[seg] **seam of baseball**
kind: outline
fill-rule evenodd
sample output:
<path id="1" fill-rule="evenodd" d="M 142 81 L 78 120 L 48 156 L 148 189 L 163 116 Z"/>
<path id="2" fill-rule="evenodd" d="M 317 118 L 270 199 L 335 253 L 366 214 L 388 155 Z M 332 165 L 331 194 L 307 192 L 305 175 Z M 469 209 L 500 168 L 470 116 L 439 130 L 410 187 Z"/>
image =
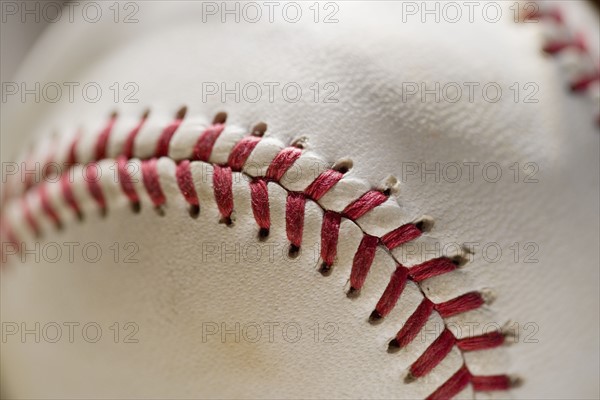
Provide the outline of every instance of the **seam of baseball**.
<path id="1" fill-rule="evenodd" d="M 337 237 L 342 218 L 352 222 L 362 232 L 363 241 L 356 251 L 351 276 L 351 286 L 347 296 L 358 295 L 373 261 L 371 253 L 377 247 L 382 248 L 395 263 L 397 267 L 369 320 L 375 324 L 388 314 L 402 295 L 402 291 L 407 281 L 414 281 L 424 299 L 421 304 L 390 343 L 390 349 L 411 343 L 434 311 L 440 316 L 444 324 L 444 331 L 420 356 L 411 366 L 405 381 L 410 382 L 426 375 L 442 362 L 455 346 L 462 356 L 462 364 L 458 371 L 432 394 L 429 398 L 442 398 L 455 395 L 471 383 L 475 391 L 506 390 L 520 382 L 506 375 L 474 376 L 468 369 L 465 352 L 498 347 L 504 343 L 505 334 L 501 332 L 461 339 L 456 338 L 448 328 L 447 321 L 449 317 L 479 308 L 487 302 L 485 296 L 479 292 L 470 292 L 443 303 L 434 304 L 423 289 L 421 282 L 432 277 L 451 272 L 459 268 L 459 260 L 451 260 L 446 257 L 439 257 L 408 268 L 402 265 L 392 253 L 393 249 L 419 237 L 431 222 L 426 219 L 402 225 L 380 237 L 369 235 L 356 221 L 361 216 L 378 207 L 392 194 L 386 189 L 371 189 L 354 200 L 342 212 L 330 211 L 317 201 L 340 181 L 345 173 L 331 167 L 319 175 L 305 191 L 293 192 L 278 182 L 295 161 L 288 158 L 292 155 L 298 159 L 302 150 L 295 146 L 283 147 L 271 161 L 265 176 L 252 176 L 242 170 L 234 170 L 248 177 L 249 185 L 259 182 L 276 184 L 288 193 L 288 201 L 292 195 L 302 196 L 305 201 L 311 201 L 321 209 L 324 216 L 321 236 L 323 265 L 321 272 L 326 275 L 334 263 L 337 250 Z M 208 161 L 214 145 L 225 126 L 222 112 L 197 139 L 197 145 L 192 156 L 179 161 L 176 180 L 180 192 L 190 205 L 190 210 L 195 210 L 193 198 L 198 195 L 185 190 L 191 162 L 204 162 L 231 175 L 231 162 L 219 165 Z M 167 201 L 160 184 L 157 162 L 160 156 L 177 163 L 178 161 L 168 156 L 168 148 L 185 115 L 180 110 L 171 124 L 164 128 L 156 146 L 155 154 L 141 161 L 144 187 L 158 211 Z M 24 197 L 33 192 L 39 196 L 41 211 L 60 229 L 63 224 L 48 198 L 47 181 L 38 185 L 34 183 L 20 196 L 25 220 L 35 232 L 36 223 Z M 101 130 L 96 139 L 95 158 L 84 165 L 91 165 L 111 158 L 105 158 L 112 128 L 117 115 L 112 113 L 106 129 Z M 121 191 L 135 204 L 135 190 L 126 188 L 127 178 L 122 175 L 124 164 L 134 159 L 131 154 L 121 155 L 117 158 L 120 173 L 118 185 Z M 87 182 L 87 189 L 103 211 L 107 209 L 100 184 Z M 63 201 L 75 212 L 79 205 L 72 195 L 69 202 L 69 179 L 61 179 Z M 268 218 L 256 216 L 264 211 L 265 202 L 258 200 L 258 206 L 253 211 L 261 232 L 268 234 Z M 213 187 L 216 202 L 224 221 L 230 224 L 231 210 L 221 208 L 227 193 L 220 193 Z M 2 232 L 17 248 L 20 243 L 3 218 Z M 243 150 L 241 143 L 258 143 L 264 131 L 257 134 L 243 137 L 235 143 Z M 128 138 L 134 140 L 147 115 L 145 115 L 141 123 Z M 254 150 L 253 146 L 245 155 L 241 165 L 245 163 Z M 71 150 L 77 149 L 78 136 L 73 143 Z M 232 186 L 230 181 L 222 187 L 226 190 Z M 373 201 L 360 201 L 367 196 Z M 255 204 L 255 193 L 250 191 Z M 267 197 L 266 203 L 268 215 L 269 202 Z M 236 147 L 229 154 L 230 160 Z M 320 186 L 311 188 L 317 182 Z M 335 236 L 334 242 L 329 241 Z"/>
<path id="2" fill-rule="evenodd" d="M 582 34 L 576 33 L 572 26 L 566 23 L 563 10 L 558 6 L 546 6 L 548 9 L 540 9 L 540 2 L 538 1 L 537 9 L 530 13 L 523 16 L 523 22 L 539 19 L 548 23 L 552 22 L 557 26 L 567 28 L 569 37 L 562 41 L 548 40 L 542 47 L 543 52 L 553 57 L 556 57 L 563 52 L 569 49 L 574 49 L 578 51 L 581 59 L 588 57 L 594 63 L 598 63 L 598 60 L 593 60 L 592 56 L 587 47 L 589 41 L 586 41 Z M 600 82 L 600 67 L 593 67 L 595 71 L 575 77 L 569 83 L 569 88 L 570 92 L 576 95 L 583 95 L 589 92 L 591 86 L 595 83 Z M 596 123 L 600 128 L 600 112 L 596 116 Z"/>

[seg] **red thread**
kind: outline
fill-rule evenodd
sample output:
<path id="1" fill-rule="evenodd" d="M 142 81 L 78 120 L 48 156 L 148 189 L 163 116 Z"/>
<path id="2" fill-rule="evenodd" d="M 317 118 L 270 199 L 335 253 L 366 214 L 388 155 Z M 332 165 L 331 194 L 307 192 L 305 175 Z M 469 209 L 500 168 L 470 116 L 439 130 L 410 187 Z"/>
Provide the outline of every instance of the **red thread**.
<path id="1" fill-rule="evenodd" d="M 434 305 L 428 298 L 424 298 L 420 304 L 396 335 L 396 341 L 395 345 L 400 348 L 403 348 L 413 341 L 414 339 L 421 330 L 428 320 L 434 309 Z"/>
<path id="2" fill-rule="evenodd" d="M 213 149 L 215 143 L 218 138 L 221 134 L 225 127 L 225 125 L 221 124 L 214 124 L 206 129 L 199 138 L 196 143 L 193 152 L 193 159 L 208 162 Z"/>
<path id="3" fill-rule="evenodd" d="M 388 233 L 381 238 L 384 245 L 390 250 L 391 250 L 405 243 L 413 240 L 419 237 L 423 233 L 413 224 L 406 224 Z"/>
<path id="4" fill-rule="evenodd" d="M 422 377 L 428 373 L 434 368 L 448 355 L 455 343 L 455 338 L 451 331 L 446 327 L 441 334 L 410 367 L 410 374 L 415 378 Z"/>
<path id="5" fill-rule="evenodd" d="M 385 202 L 388 196 L 379 191 L 373 190 L 366 193 L 358 199 L 351 204 L 347 206 L 343 213 L 346 217 L 350 219 L 355 220 L 361 217 L 369 211 Z"/>
<path id="6" fill-rule="evenodd" d="M 290 192 L 287 197 L 286 206 L 286 231 L 287 237 L 291 244 L 298 249 L 300 248 L 302 242 L 305 208 L 305 198 L 302 193 Z"/>
<path id="7" fill-rule="evenodd" d="M 267 183 L 261 179 L 256 179 L 250 183 L 251 201 L 252 210 L 256 221 L 260 228 L 268 231 L 270 228 L 270 220 L 269 201 Z"/>
<path id="8" fill-rule="evenodd" d="M 22 208 L 25 219 L 28 225 L 29 225 L 33 232 L 36 237 L 37 237 L 41 236 L 41 232 L 39 226 L 34 218 L 32 214 L 28 203 L 25 197 L 23 197 L 22 200 Z"/>
<path id="9" fill-rule="evenodd" d="M 463 365 L 459 370 L 435 391 L 431 395 L 427 397 L 427 400 L 446 400 L 452 398 L 462 391 L 469 384 L 471 380 L 471 375 L 467 368 Z"/>
<path id="10" fill-rule="evenodd" d="M 549 54 L 556 54 L 568 48 L 573 48 L 578 50 L 582 52 L 586 52 L 587 50 L 586 45 L 582 37 L 578 36 L 575 40 L 569 41 L 561 41 L 557 40 L 548 42 L 543 48 L 543 51 Z"/>
<path id="11" fill-rule="evenodd" d="M 497 347 L 503 345 L 505 341 L 505 337 L 503 333 L 498 331 L 494 331 L 482 335 L 471 337 L 463 338 L 456 341 L 457 345 L 461 350 L 466 351 L 475 351 L 489 349 Z"/>
<path id="12" fill-rule="evenodd" d="M 591 74 L 581 77 L 576 81 L 571 84 L 571 90 L 575 92 L 581 92 L 587 90 L 592 83 L 600 79 L 600 70 Z"/>
<path id="13" fill-rule="evenodd" d="M 78 133 L 73 140 L 69 148 L 69 150 L 67 158 L 67 166 L 71 166 L 77 163 L 77 147 L 79 142 L 80 134 Z"/>
<path id="14" fill-rule="evenodd" d="M 136 191 L 134 186 L 133 181 L 128 171 L 128 166 L 127 161 L 125 157 L 122 156 L 117 159 L 117 164 L 119 180 L 122 189 L 125 194 L 130 201 L 135 204 L 139 203 L 139 197 Z"/>
<path id="15" fill-rule="evenodd" d="M 350 285 L 352 289 L 357 290 L 361 289 L 365 281 L 373 261 L 379 240 L 377 237 L 365 234 L 356 252 L 353 260 L 353 264 L 350 277 Z"/>
<path id="16" fill-rule="evenodd" d="M 427 279 L 450 272 L 456 269 L 457 267 L 452 261 L 446 258 L 437 258 L 439 259 L 434 259 L 410 268 L 409 273 L 412 280 L 416 282 L 420 282 Z"/>
<path id="17" fill-rule="evenodd" d="M 95 147 L 95 160 L 97 161 L 106 158 L 106 154 L 107 146 L 110 134 L 116 121 L 116 115 L 111 116 L 111 117 L 106 125 L 98 136 Z"/>
<path id="18" fill-rule="evenodd" d="M 140 130 L 144 124 L 147 118 L 146 113 L 141 119 L 137 125 L 132 130 L 129 134 L 124 144 L 122 153 L 125 157 L 129 159 L 133 157 L 133 153 L 135 140 Z"/>
<path id="19" fill-rule="evenodd" d="M 38 189 L 38 193 L 40 198 L 42 209 L 54 224 L 59 229 L 62 225 L 61 221 L 58 215 L 52 206 L 47 192 L 46 183 L 40 185 Z"/>
<path id="20" fill-rule="evenodd" d="M 158 140 L 155 152 L 156 157 L 168 156 L 169 146 L 171 140 L 176 131 L 179 127 L 183 119 L 175 119 L 172 123 L 165 127 L 159 139 Z"/>
<path id="21" fill-rule="evenodd" d="M 512 384 L 510 377 L 506 375 L 495 375 L 491 376 L 471 376 L 471 382 L 475 391 L 490 391 L 507 390 L 511 388 Z"/>
<path id="22" fill-rule="evenodd" d="M 295 161 L 299 158 L 302 153 L 300 149 L 293 147 L 289 147 L 281 150 L 275 157 L 269 166 L 266 173 L 265 177 L 270 180 L 278 182 Z"/>
<path id="23" fill-rule="evenodd" d="M 199 206 L 199 202 L 196 190 L 194 185 L 193 178 L 191 172 L 190 164 L 191 164 L 189 160 L 184 160 L 178 164 L 176 171 L 176 178 L 178 186 L 181 192 L 185 199 L 190 205 L 195 206 Z"/>
<path id="24" fill-rule="evenodd" d="M 95 162 L 90 162 L 85 168 L 85 179 L 87 184 L 88 190 L 93 198 L 99 206 L 103 213 L 106 208 L 106 202 L 103 194 L 102 189 L 99 183 L 101 174 L 99 171 L 99 165 Z M 93 177 L 90 176 L 90 169 L 93 165 L 95 173 Z"/>
<path id="25" fill-rule="evenodd" d="M 374 310 L 378 313 L 377 317 L 384 317 L 388 315 L 396 304 L 404 289 L 408 278 L 408 270 L 399 264 L 393 273 L 389 282 L 384 292 Z"/>
<path id="26" fill-rule="evenodd" d="M 78 219 L 82 219 L 82 213 L 71 188 L 70 178 L 69 174 L 65 174 L 61 179 L 60 183 L 61 185 L 61 189 L 64 199 L 66 203 L 74 212 Z"/>
<path id="27" fill-rule="evenodd" d="M 330 169 L 325 171 L 318 176 L 304 191 L 306 195 L 313 200 L 317 201 L 339 181 L 343 176 L 341 172 L 334 170 Z"/>
<path id="28" fill-rule="evenodd" d="M 323 218 L 321 233 L 321 255 L 325 267 L 330 267 L 334 262 L 336 256 L 340 224 L 341 222 L 341 215 L 338 213 L 330 211 L 326 211 Z"/>
<path id="29" fill-rule="evenodd" d="M 143 183 L 150 198 L 155 207 L 159 207 L 166 202 L 166 198 L 161 188 L 160 183 L 159 176 L 157 168 L 157 161 L 156 157 L 151 159 L 142 161 L 142 165 L 141 167 L 142 171 Z"/>
<path id="30" fill-rule="evenodd" d="M 470 292 L 451 300 L 441 303 L 435 305 L 435 309 L 444 319 L 458 314 L 477 309 L 485 303 L 482 295 L 478 292 Z"/>
<path id="31" fill-rule="evenodd" d="M 255 136 L 248 136 L 239 141 L 233 148 L 229 156 L 228 160 L 228 164 L 233 171 L 241 171 L 247 159 L 254 149 L 258 143 L 262 138 Z"/>
<path id="32" fill-rule="evenodd" d="M 227 223 L 231 222 L 231 215 L 233 211 L 233 207 L 232 176 L 232 170 L 228 167 L 222 167 L 215 164 L 213 178 L 214 194 L 217 205 L 222 216 L 226 221 Z"/>
<path id="33" fill-rule="evenodd" d="M 555 8 L 556 9 L 544 10 L 537 10 L 528 14 L 525 19 L 528 20 L 536 20 L 541 18 L 545 18 L 554 19 L 557 24 L 563 24 L 564 20 L 563 16 L 560 10 Z"/>

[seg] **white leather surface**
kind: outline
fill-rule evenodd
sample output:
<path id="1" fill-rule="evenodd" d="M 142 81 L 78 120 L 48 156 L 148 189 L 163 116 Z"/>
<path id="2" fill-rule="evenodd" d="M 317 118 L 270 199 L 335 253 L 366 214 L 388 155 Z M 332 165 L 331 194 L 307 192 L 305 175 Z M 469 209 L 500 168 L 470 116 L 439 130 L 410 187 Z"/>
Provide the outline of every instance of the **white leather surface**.
<path id="1" fill-rule="evenodd" d="M 561 60 L 540 53 L 548 29 L 545 24 L 515 24 L 509 16 L 497 23 L 422 23 L 415 18 L 401 24 L 401 4 L 388 2 L 341 2 L 338 24 L 315 24 L 308 18 L 294 25 L 281 20 L 271 24 L 201 22 L 201 4 L 140 3 L 139 24 L 56 24 L 48 30 L 24 66 L 20 80 L 98 82 L 107 88 L 113 82 L 137 82 L 139 104 L 114 104 L 108 95 L 98 103 L 8 104 L 9 121 L 3 121 L 2 146 L 25 148 L 24 139 L 46 140 L 53 131 L 67 144 L 79 125 L 83 126 L 82 143 L 90 143 L 113 109 L 133 124 L 147 106 L 153 118 L 169 122 L 181 105 L 188 105 L 187 117 L 210 119 L 219 111 L 228 112 L 228 124 L 248 129 L 262 120 L 268 124 L 268 136 L 286 144 L 305 135 L 309 148 L 331 163 L 346 156 L 353 160 L 352 175 L 375 187 L 391 173 L 400 179 L 408 163 L 499 163 L 504 177 L 496 183 L 485 182 L 480 175 L 454 183 L 412 176 L 401 181 L 398 201 L 414 215 L 430 214 L 436 221 L 430 236 L 449 243 L 498 243 L 504 254 L 499 262 L 489 263 L 476 251 L 474 261 L 458 273 L 429 280 L 426 286 L 433 299 L 447 299 L 474 289 L 491 288 L 497 299 L 488 311 L 466 317 L 464 322 L 531 323 L 538 327 L 537 343 L 517 343 L 507 348 L 468 356 L 472 371 L 485 374 L 510 373 L 523 377 L 524 385 L 508 394 L 517 398 L 598 398 L 599 135 L 594 123 L 598 110 L 592 98 L 570 94 Z M 458 368 L 461 358 L 454 353 L 425 380 L 405 385 L 402 379 L 410 365 L 433 338 L 393 355 L 386 352 L 387 343 L 421 299 L 417 289 L 409 286 L 395 310 L 381 325 L 371 326 L 366 321 L 395 268 L 388 256 L 379 253 L 359 299 L 349 301 L 344 292 L 354 251 L 360 239 L 353 226 L 345 225 L 339 264 L 329 278 L 319 275 L 314 253 L 290 262 L 281 251 L 273 257 L 239 264 L 227 257 L 201 261 L 203 243 L 259 245 L 245 181 L 234 184 L 236 221 L 232 228 L 216 223 L 220 217 L 210 191 L 201 195 L 202 216 L 192 220 L 176 187 L 165 172 L 161 182 L 168 198 L 165 217 L 158 217 L 145 196 L 141 214 L 133 215 L 118 190 L 109 197 L 109 215 L 101 220 L 89 195 L 81 192 L 86 216 L 84 223 L 68 222 L 63 233 L 54 233 L 48 223 L 46 241 L 101 242 L 103 250 L 113 243 L 138 243 L 138 264 L 116 264 L 109 258 L 100 263 L 27 263 L 2 271 L 2 321 L 97 321 L 104 329 L 116 321 L 139 324 L 138 344 L 95 343 L 2 343 L 2 387 L 13 397 L 155 397 L 418 398 L 426 396 Z M 202 82 L 298 82 L 306 89 L 314 82 L 338 84 L 338 103 L 326 104 L 307 98 L 300 101 L 221 102 L 216 95 L 202 102 Z M 201 343 L 202 323 L 269 322 L 298 322 L 305 331 L 300 343 Z M 402 103 L 403 82 L 498 82 L 506 92 L 501 101 L 421 102 L 417 97 Z M 283 190 L 269 184 L 273 226 L 268 243 L 286 248 Z M 508 86 L 533 82 L 539 86 L 538 104 L 514 103 Z M 308 327 L 316 322 L 338 325 L 338 343 L 314 343 Z M 305 243 L 319 243 L 321 211 L 313 204 L 306 210 Z M 539 245 L 538 263 L 513 262 L 512 243 Z M 513 182 L 512 164 L 535 163 L 539 168 L 535 183 Z M 150 138 L 136 142 L 136 155 L 153 152 Z M 580 13 L 584 3 L 562 3 L 568 15 Z M 595 37 L 597 17 L 583 27 Z M 16 211 L 9 218 L 22 230 L 26 230 Z M 139 134 L 149 138 L 161 133 L 144 131 Z"/>

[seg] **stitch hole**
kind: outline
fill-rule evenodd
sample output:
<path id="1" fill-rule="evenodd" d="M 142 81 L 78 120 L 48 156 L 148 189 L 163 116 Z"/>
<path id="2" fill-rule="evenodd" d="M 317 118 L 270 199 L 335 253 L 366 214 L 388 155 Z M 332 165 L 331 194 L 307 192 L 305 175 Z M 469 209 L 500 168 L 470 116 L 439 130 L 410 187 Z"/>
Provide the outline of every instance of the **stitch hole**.
<path id="1" fill-rule="evenodd" d="M 524 381 L 521 377 L 512 375 L 510 377 L 509 375 L 510 384 L 511 388 L 518 388 L 522 386 Z"/>
<path id="2" fill-rule="evenodd" d="M 142 120 L 144 120 L 148 118 L 150 114 L 150 109 L 145 109 L 141 117 Z"/>
<path id="3" fill-rule="evenodd" d="M 259 240 L 263 241 L 267 239 L 269 235 L 269 231 L 270 232 L 268 228 L 260 228 L 258 234 L 258 236 Z"/>
<path id="4" fill-rule="evenodd" d="M 257 136 L 262 137 L 265 133 L 267 129 L 267 124 L 263 122 L 258 122 L 252 129 L 252 133 L 250 133 L 254 136 Z"/>
<path id="5" fill-rule="evenodd" d="M 404 383 L 408 384 L 413 382 L 417 380 L 417 376 L 416 378 L 411 372 L 408 372 L 404 379 Z"/>
<path id="6" fill-rule="evenodd" d="M 130 205 L 131 209 L 134 214 L 138 214 L 139 213 L 141 209 L 141 205 L 139 201 L 135 201 L 137 202 L 131 202 Z"/>
<path id="7" fill-rule="evenodd" d="M 416 228 L 420 230 L 421 232 L 426 233 L 431 231 L 434 225 L 434 221 L 432 217 L 425 215 L 424 214 L 415 224 Z"/>
<path id="8" fill-rule="evenodd" d="M 461 267 L 467 264 L 468 262 L 468 258 L 463 255 L 457 255 L 450 258 L 451 262 L 457 266 L 457 267 Z"/>
<path id="9" fill-rule="evenodd" d="M 183 120 L 187 113 L 187 106 L 183 106 L 179 108 L 175 116 L 175 119 L 178 120 Z"/>
<path id="10" fill-rule="evenodd" d="M 297 246 L 293 244 L 290 244 L 288 252 L 288 256 L 291 258 L 295 258 L 299 256 L 300 252 L 300 247 Z"/>
<path id="11" fill-rule="evenodd" d="M 225 224 L 226 226 L 231 227 L 233 226 L 233 221 L 231 217 L 224 217 L 220 219 L 219 223 Z"/>
<path id="12" fill-rule="evenodd" d="M 164 217 L 166 213 L 164 207 L 162 206 L 155 206 L 154 209 L 158 216 L 163 217 Z"/>
<path id="13" fill-rule="evenodd" d="M 338 160 L 332 167 L 332 169 L 339 172 L 343 174 L 347 173 L 353 166 L 353 161 L 349 158 L 345 158 Z"/>
<path id="14" fill-rule="evenodd" d="M 227 118 L 227 113 L 225 112 L 218 112 L 213 119 L 213 124 L 223 124 L 226 122 Z"/>
<path id="15" fill-rule="evenodd" d="M 100 208 L 99 213 L 100 217 L 102 218 L 106 218 L 108 213 L 106 208 Z"/>
<path id="16" fill-rule="evenodd" d="M 369 319 L 369 323 L 373 325 L 375 325 L 381 323 L 383 320 L 383 316 L 376 310 L 375 310 L 370 314 Z"/>
<path id="17" fill-rule="evenodd" d="M 387 352 L 391 354 L 394 353 L 396 353 L 401 349 L 398 341 L 397 338 L 393 338 L 388 344 L 388 347 Z"/>
<path id="18" fill-rule="evenodd" d="M 358 298 L 360 294 L 360 290 L 350 286 L 350 287 L 346 293 L 347 297 L 352 299 L 354 298 Z"/>
<path id="19" fill-rule="evenodd" d="M 327 264 L 324 262 L 320 265 L 319 271 L 323 276 L 327 276 L 331 275 L 332 270 L 332 266 Z"/>
<path id="20" fill-rule="evenodd" d="M 75 216 L 78 222 L 83 222 L 84 218 L 84 216 L 81 211 L 77 210 Z"/>
<path id="21" fill-rule="evenodd" d="M 308 139 L 306 136 L 302 136 L 292 141 L 291 146 L 294 147 L 301 149 L 305 149 L 307 147 L 308 143 Z"/>
<path id="22" fill-rule="evenodd" d="M 399 182 L 397 178 L 391 175 L 390 175 L 382 181 L 377 189 L 378 190 L 388 197 L 399 192 Z"/>
<path id="23" fill-rule="evenodd" d="M 190 205 L 189 209 L 188 209 L 190 217 L 194 218 L 194 219 L 198 218 L 198 217 L 200 213 L 200 206 L 198 205 Z"/>

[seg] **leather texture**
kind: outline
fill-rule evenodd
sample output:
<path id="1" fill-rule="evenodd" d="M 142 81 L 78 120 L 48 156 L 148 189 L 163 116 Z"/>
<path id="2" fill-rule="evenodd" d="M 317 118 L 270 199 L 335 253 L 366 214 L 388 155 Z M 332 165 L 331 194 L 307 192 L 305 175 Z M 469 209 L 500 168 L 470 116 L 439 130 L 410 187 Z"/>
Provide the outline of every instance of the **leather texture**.
<path id="1" fill-rule="evenodd" d="M 594 92 L 577 97 L 566 89 L 571 80 L 590 66 L 570 53 L 551 58 L 540 51 L 547 39 L 562 34 L 547 23 L 516 24 L 508 3 L 502 5 L 505 17 L 498 22 L 423 23 L 416 17 L 402 23 L 402 2 L 342 2 L 336 24 L 318 24 L 307 17 L 294 24 L 278 19 L 271 23 L 223 23 L 214 17 L 203 23 L 201 3 L 141 2 L 138 23 L 55 24 L 43 36 L 21 70 L 20 80 L 67 82 L 136 82 L 139 104 L 117 104 L 107 95 L 95 104 L 83 102 L 8 104 L 9 121 L 3 123 L 3 146 L 26 148 L 25 139 L 34 143 L 33 160 L 46 160 L 49 153 L 63 157 L 76 133 L 80 132 L 79 160 L 92 159 L 94 141 L 112 110 L 120 114 L 108 147 L 109 159 L 100 163 L 108 210 L 104 218 L 83 184 L 74 185 L 86 219 L 79 224 L 55 198 L 59 185 L 50 187 L 53 204 L 67 223 L 57 233 L 33 196 L 27 200 L 42 223 L 43 243 L 98 243 L 104 251 L 114 243 L 139 245 L 138 264 L 116 263 L 107 255 L 98 262 L 15 262 L 2 270 L 2 321 L 99 323 L 104 332 L 98 344 L 79 340 L 54 343 L 10 340 L 2 344 L 2 387 L 12 398 L 425 398 L 461 367 L 463 357 L 456 349 L 426 378 L 405 384 L 407 369 L 439 334 L 429 333 L 395 355 L 387 352 L 387 344 L 423 298 L 416 286 L 410 283 L 393 311 L 380 325 L 367 322 L 396 265 L 380 248 L 363 289 L 356 300 L 346 297 L 349 273 L 362 230 L 378 235 L 428 214 L 436 221 L 433 230 L 417 241 L 420 262 L 430 243 L 452 244 L 477 243 L 472 261 L 458 271 L 425 281 L 423 290 L 437 302 L 474 290 L 490 290 L 496 300 L 485 309 L 451 320 L 463 329 L 473 323 L 519 326 L 520 334 L 514 345 L 466 355 L 469 368 L 477 374 L 515 374 L 524 382 L 510 392 L 474 393 L 470 386 L 458 396 L 466 398 L 598 398 L 599 232 L 599 140 Z M 222 225 L 212 189 L 212 165 L 198 162 L 192 166 L 201 206 L 200 217 L 192 220 L 174 179 L 175 160 L 188 157 L 198 132 L 220 111 L 227 111 L 227 128 L 211 155 L 211 164 L 225 161 L 234 143 L 260 121 L 268 123 L 267 134 L 250 160 L 264 169 L 280 148 L 303 136 L 306 141 L 300 180 L 290 176 L 284 186 L 298 191 L 315 177 L 304 173 L 350 157 L 353 165 L 345 183 L 318 203 L 327 209 L 342 209 L 359 195 L 394 175 L 400 182 L 387 211 L 364 216 L 360 225 L 342 222 L 338 257 L 330 277 L 318 273 L 322 210 L 316 203 L 307 203 L 302 254 L 296 260 L 288 258 L 285 228 L 285 191 L 281 185 L 268 184 L 272 226 L 268 240 L 259 241 L 246 177 L 234 175 L 234 226 Z M 189 109 L 158 169 L 167 201 L 162 218 L 153 208 L 140 180 L 136 184 L 143 202 L 140 214 L 134 214 L 112 178 L 116 166 L 113 157 L 147 106 L 150 120 L 135 139 L 134 157 L 150 157 L 161 132 L 183 104 Z M 298 82 L 307 94 L 297 103 L 264 97 L 259 102 L 203 99 L 202 83 Z M 497 82 L 505 91 L 497 103 L 463 97 L 457 102 L 422 100 L 417 95 L 401 101 L 406 83 Z M 264 336 L 255 343 L 215 335 L 202 340 L 208 324 L 236 324 L 295 323 L 303 329 L 295 344 L 276 334 L 272 343 Z M 582 30 L 597 39 L 598 21 L 583 2 L 559 3 L 568 21 L 588 18 Z M 33 246 L 34 241 L 17 200 L 3 202 L 3 216 Z M 114 343 L 109 327 L 116 321 L 137 323 L 139 344 Z M 456 182 L 419 173 L 436 165 L 462 164 L 463 177 Z M 308 87 L 333 81 L 339 88 L 337 103 L 315 102 Z M 538 103 L 514 102 L 510 85 L 536 83 Z M 336 343 L 314 338 L 314 324 L 334 326 Z M 481 165 L 497 163 L 503 175 L 496 183 L 482 178 Z M 487 243 L 503 252 L 499 261 L 489 262 L 480 250 Z M 536 263 L 524 263 L 528 242 L 537 246 Z M 529 162 L 537 168 L 536 183 L 523 182 Z M 466 162 L 478 163 L 472 180 L 466 178 Z M 430 332 L 442 321 L 432 318 L 426 328 Z M 514 243 L 521 250 L 515 263 Z M 514 164 L 521 175 L 514 180 Z M 301 5 L 308 16 L 310 4 Z"/>

